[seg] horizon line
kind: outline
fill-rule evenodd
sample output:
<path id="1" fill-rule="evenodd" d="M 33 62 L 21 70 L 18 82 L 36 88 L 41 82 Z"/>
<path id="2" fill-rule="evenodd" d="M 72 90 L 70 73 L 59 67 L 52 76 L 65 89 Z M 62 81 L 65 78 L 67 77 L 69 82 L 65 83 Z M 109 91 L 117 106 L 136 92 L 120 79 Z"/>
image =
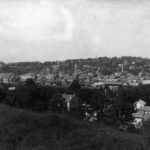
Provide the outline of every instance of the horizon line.
<path id="1" fill-rule="evenodd" d="M 81 58 L 77 57 L 79 58 L 72 58 L 68 59 L 70 58 L 59 60 L 55 59 L 57 60 L 46 60 L 42 61 L 38 60 L 35 60 L 31 61 L 33 60 L 25 61 L 16 61 L 8 62 L 1 60 L 0 62 L 3 63 L 7 64 L 16 63 L 28 63 L 37 62 L 41 63 L 50 62 L 61 62 L 69 60 L 78 60 L 83 59 L 81 60 L 92 59 L 105 58 L 105 57 L 108 58 L 116 58 L 114 57 L 118 58 L 129 57 L 135 58 L 150 59 L 149 57 L 135 56 L 129 56 L 125 55 L 127 56 L 123 55 L 125 56 L 99 56 L 93 57 Z"/>

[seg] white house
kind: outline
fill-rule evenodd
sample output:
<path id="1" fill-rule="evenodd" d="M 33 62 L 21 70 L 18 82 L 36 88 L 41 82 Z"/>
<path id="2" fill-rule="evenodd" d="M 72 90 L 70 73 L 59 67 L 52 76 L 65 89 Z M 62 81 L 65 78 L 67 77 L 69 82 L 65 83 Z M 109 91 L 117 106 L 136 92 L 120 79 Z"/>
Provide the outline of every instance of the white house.
<path id="1" fill-rule="evenodd" d="M 146 121 L 150 119 L 150 106 L 145 106 L 146 104 L 146 102 L 140 99 L 139 101 L 138 99 L 138 101 L 134 103 L 135 108 L 137 111 L 136 112 L 132 114 L 134 118 L 134 120 L 133 124 L 134 124 L 136 128 L 141 128 L 143 124 L 143 121 Z"/>
<path id="2" fill-rule="evenodd" d="M 138 101 L 134 103 L 135 110 L 136 109 L 140 109 L 144 108 L 144 107 L 146 104 L 146 102 L 140 99 Z"/>
<path id="3" fill-rule="evenodd" d="M 23 82 L 27 80 L 28 79 L 34 79 L 35 77 L 36 76 L 32 73 L 28 73 L 20 75 L 20 80 Z"/>
<path id="4" fill-rule="evenodd" d="M 93 86 L 94 88 L 103 86 L 105 84 L 102 82 L 95 82 L 92 84 L 92 88 Z"/>
<path id="5" fill-rule="evenodd" d="M 0 81 L 4 83 L 8 83 L 12 82 L 14 78 L 14 74 L 10 73 L 1 73 L 0 76 Z"/>
<path id="6" fill-rule="evenodd" d="M 17 88 L 15 87 L 8 87 L 8 90 L 13 91 Z"/>

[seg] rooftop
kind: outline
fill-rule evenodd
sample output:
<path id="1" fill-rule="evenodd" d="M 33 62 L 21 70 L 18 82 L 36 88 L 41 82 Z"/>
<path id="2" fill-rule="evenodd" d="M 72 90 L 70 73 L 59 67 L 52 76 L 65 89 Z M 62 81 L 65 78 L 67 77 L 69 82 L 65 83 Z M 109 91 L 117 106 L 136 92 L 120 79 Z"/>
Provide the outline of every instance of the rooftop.
<path id="1" fill-rule="evenodd" d="M 135 104 L 140 103 L 138 104 L 145 105 L 146 103 L 146 102 L 140 99 L 136 102 L 135 103 Z"/>

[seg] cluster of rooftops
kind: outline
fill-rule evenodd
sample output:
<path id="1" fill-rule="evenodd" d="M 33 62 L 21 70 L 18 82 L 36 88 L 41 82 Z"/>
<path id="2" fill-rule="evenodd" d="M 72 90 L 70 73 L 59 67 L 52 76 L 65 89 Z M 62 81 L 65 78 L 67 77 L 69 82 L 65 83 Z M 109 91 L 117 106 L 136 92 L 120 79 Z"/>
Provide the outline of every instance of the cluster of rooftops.
<path id="1" fill-rule="evenodd" d="M 134 123 L 135 127 L 139 128 L 138 127 L 140 128 L 143 124 L 144 121 L 148 121 L 150 118 L 150 106 L 147 106 L 145 101 L 144 101 L 140 99 L 138 101 L 134 103 L 134 106 L 136 111 L 137 112 L 133 113 L 134 121 L 133 125 Z"/>

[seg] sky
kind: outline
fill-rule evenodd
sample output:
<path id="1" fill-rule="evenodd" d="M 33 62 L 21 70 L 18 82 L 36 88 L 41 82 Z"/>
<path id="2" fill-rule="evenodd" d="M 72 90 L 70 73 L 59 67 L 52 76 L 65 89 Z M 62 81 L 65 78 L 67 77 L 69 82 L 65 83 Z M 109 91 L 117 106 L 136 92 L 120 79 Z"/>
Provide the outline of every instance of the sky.
<path id="1" fill-rule="evenodd" d="M 108 56 L 106 57 L 135 56 L 146 57 L 150 58 L 150 2 L 147 0 L 0 0 L 0 60 L 7 62 L 30 61 L 48 61 L 81 58 L 90 58 Z"/>

